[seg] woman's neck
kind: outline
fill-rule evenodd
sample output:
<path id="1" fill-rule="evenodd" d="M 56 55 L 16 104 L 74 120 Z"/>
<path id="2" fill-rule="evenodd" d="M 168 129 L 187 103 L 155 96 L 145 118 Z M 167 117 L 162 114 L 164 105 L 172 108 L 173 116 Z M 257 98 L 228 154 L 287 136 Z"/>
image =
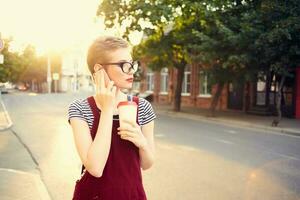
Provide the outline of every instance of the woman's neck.
<path id="1" fill-rule="evenodd" d="M 117 88 L 116 93 L 116 97 L 115 101 L 116 99 L 115 104 L 116 102 L 116 108 L 118 104 L 118 103 L 122 101 L 127 101 L 127 94 L 123 93 L 119 88 Z"/>

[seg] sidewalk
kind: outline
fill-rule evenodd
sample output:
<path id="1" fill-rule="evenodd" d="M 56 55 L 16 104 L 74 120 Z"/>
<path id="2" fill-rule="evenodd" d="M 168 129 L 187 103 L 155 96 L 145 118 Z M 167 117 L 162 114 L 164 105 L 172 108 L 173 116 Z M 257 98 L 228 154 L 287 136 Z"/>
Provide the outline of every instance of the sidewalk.
<path id="1" fill-rule="evenodd" d="M 41 179 L 40 172 L 38 166 L 36 162 L 32 157 L 30 153 L 17 135 L 12 131 L 14 130 L 9 129 L 12 125 L 12 123 L 0 96 L 0 200 L 50 200 L 47 190 L 43 183 Z"/>
<path id="2" fill-rule="evenodd" d="M 272 127 L 271 124 L 275 116 L 260 116 L 247 114 L 241 111 L 216 111 L 216 117 L 208 117 L 210 113 L 208 109 L 204 109 L 187 107 L 182 107 L 180 112 L 174 112 L 171 105 L 163 105 L 153 104 L 153 107 L 156 113 L 170 116 L 175 117 L 180 117 L 189 119 L 219 123 L 226 125 L 230 125 L 239 127 L 243 127 L 273 131 L 293 135 L 300 136 L 300 120 L 296 119 L 282 118 L 281 122 L 279 123 L 277 127 Z"/>

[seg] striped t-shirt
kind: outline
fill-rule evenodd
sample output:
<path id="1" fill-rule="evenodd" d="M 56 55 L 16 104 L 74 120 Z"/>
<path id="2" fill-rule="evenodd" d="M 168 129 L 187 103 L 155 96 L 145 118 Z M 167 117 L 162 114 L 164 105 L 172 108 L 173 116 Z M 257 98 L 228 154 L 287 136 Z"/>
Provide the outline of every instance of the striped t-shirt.
<path id="1" fill-rule="evenodd" d="M 76 99 L 72 101 L 69 105 L 68 112 L 68 121 L 70 124 L 70 118 L 78 118 L 83 120 L 87 122 L 90 129 L 92 128 L 92 126 L 94 118 L 92 111 L 88 102 L 86 98 L 82 99 Z M 138 122 L 140 126 L 144 125 L 150 122 L 156 118 L 156 116 L 151 105 L 147 100 L 143 98 L 139 98 L 138 111 Z"/>

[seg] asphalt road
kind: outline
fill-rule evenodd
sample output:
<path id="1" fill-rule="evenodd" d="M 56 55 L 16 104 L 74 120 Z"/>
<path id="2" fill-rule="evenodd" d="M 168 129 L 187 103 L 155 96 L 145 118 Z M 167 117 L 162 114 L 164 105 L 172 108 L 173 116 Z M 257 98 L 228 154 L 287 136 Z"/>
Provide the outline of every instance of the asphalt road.
<path id="1" fill-rule="evenodd" d="M 263 199 L 282 200 L 286 199 L 291 200 L 300 199 L 300 137 L 251 129 L 231 127 L 230 124 L 219 124 L 192 120 L 169 116 L 158 115 L 155 124 L 155 133 L 157 152 L 157 156 L 155 164 L 151 169 L 143 172 L 145 190 L 149 200 L 196 200 L 200 199 L 219 200 Z M 30 150 L 34 158 L 39 164 L 44 182 L 53 200 L 71 199 L 75 181 L 80 175 L 80 161 L 73 143 L 71 128 L 67 122 L 67 108 L 72 99 L 86 96 L 92 94 L 39 94 L 17 93 L 2 96 L 14 124 L 12 128 Z"/>

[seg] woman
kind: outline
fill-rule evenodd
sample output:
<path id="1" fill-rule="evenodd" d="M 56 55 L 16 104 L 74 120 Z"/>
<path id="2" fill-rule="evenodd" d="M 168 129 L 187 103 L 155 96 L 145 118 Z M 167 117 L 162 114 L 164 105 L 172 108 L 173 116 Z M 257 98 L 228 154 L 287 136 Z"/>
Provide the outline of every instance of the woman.
<path id="1" fill-rule="evenodd" d="M 137 70 L 138 64 L 132 61 L 131 50 L 127 42 L 121 38 L 113 37 L 100 37 L 92 43 L 89 49 L 87 59 L 88 65 L 94 81 L 96 89 L 96 94 L 85 99 L 75 99 L 69 106 L 69 123 L 71 124 L 76 148 L 83 165 L 83 174 L 80 179 L 76 181 L 73 200 L 87 200 L 91 199 L 112 200 L 145 200 L 146 197 L 142 183 L 141 168 L 145 170 L 151 167 L 154 161 L 154 157 L 155 151 L 153 134 L 155 114 L 150 103 L 146 99 L 135 97 L 133 99 L 138 105 L 138 109 L 136 123 L 128 122 L 119 127 L 117 104 L 122 101 L 127 101 L 128 95 L 122 92 L 122 89 L 129 89 L 132 87 L 133 75 Z"/>

